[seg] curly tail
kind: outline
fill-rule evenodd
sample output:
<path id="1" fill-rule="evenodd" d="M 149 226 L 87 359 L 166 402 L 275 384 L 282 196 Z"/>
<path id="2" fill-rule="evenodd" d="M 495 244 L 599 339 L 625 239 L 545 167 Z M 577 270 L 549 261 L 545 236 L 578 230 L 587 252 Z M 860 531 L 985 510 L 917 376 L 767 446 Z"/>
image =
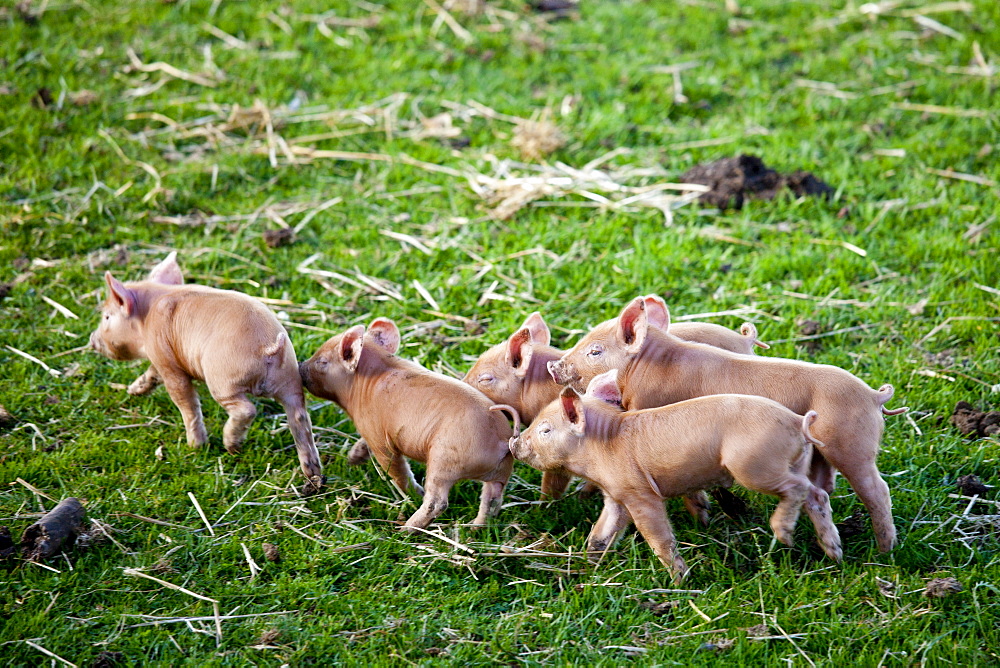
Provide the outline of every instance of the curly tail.
<path id="1" fill-rule="evenodd" d="M 514 432 L 513 437 L 517 439 L 520 435 L 520 426 L 521 424 L 518 412 L 512 406 L 504 404 L 495 404 L 488 409 L 491 411 L 503 411 L 508 413 L 512 419 Z"/>
<path id="2" fill-rule="evenodd" d="M 769 345 L 763 342 L 758 339 L 758 332 L 754 324 L 749 322 L 744 322 L 740 328 L 741 335 L 750 338 L 753 345 L 760 347 L 764 349 L 770 349 Z"/>
<path id="3" fill-rule="evenodd" d="M 288 338 L 284 331 L 280 331 L 278 334 L 274 344 L 266 348 L 262 352 L 263 356 L 277 356 L 283 349 L 288 339 Z"/>
<path id="4" fill-rule="evenodd" d="M 812 423 L 818 418 L 818 412 L 811 410 L 804 415 L 801 430 L 802 434 L 807 441 L 817 446 L 822 448 L 826 447 L 825 443 L 821 442 L 812 435 L 809 428 Z"/>
<path id="5" fill-rule="evenodd" d="M 884 384 L 877 392 L 877 399 L 881 412 L 885 415 L 896 415 L 904 413 L 908 411 L 908 407 L 903 407 L 895 409 L 886 409 L 884 405 L 886 403 L 894 396 L 894 387 L 890 384 Z"/>

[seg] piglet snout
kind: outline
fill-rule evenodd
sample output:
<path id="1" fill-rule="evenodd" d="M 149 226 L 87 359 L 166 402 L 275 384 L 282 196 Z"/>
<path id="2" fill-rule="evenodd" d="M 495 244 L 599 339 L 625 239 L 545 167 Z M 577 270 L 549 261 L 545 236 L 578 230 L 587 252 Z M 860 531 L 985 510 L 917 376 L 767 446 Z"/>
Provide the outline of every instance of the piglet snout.
<path id="1" fill-rule="evenodd" d="M 571 381 L 568 365 L 561 359 L 559 360 L 554 360 L 547 363 L 547 369 L 550 375 L 557 384 L 564 385 Z"/>

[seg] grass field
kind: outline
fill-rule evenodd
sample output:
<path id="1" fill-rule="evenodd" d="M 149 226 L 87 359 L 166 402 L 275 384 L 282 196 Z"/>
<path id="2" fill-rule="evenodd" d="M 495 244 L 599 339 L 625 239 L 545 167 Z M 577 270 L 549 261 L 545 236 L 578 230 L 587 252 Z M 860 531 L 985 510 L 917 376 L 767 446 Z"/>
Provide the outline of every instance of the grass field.
<path id="1" fill-rule="evenodd" d="M 301 2 L 36 0 L 0 6 L 0 278 L 0 401 L 17 419 L 0 430 L 0 520 L 15 536 L 62 497 L 77 496 L 106 532 L 41 566 L 15 558 L 0 565 L 0 654 L 5 665 L 247 665 L 466 663 L 543 664 L 706 664 L 995 665 L 1000 659 L 1000 553 L 996 491 L 977 502 L 952 497 L 964 473 L 997 485 L 998 436 L 969 441 L 947 421 L 957 400 L 1000 406 L 1000 206 L 1000 5 L 990 0 L 959 2 L 584 1 L 578 14 L 559 21 L 512 0 Z M 220 445 L 224 411 L 205 397 L 210 446 L 189 450 L 177 411 L 163 389 L 139 398 L 123 391 L 143 367 L 77 351 L 96 324 L 105 270 L 137 280 L 172 248 L 190 281 L 264 297 L 285 322 L 301 359 L 347 326 L 389 316 L 404 330 L 403 355 L 444 373 L 462 374 L 481 351 L 504 338 L 534 309 L 547 316 L 557 345 L 568 345 L 636 294 L 664 294 L 675 318 L 698 314 L 729 327 L 753 320 L 774 355 L 840 365 L 875 387 L 890 382 L 909 416 L 888 418 L 879 465 L 891 489 L 900 546 L 880 555 L 862 506 L 842 479 L 832 500 L 836 522 L 860 515 L 861 532 L 845 536 L 842 565 L 823 558 L 808 522 L 800 522 L 797 547 L 774 546 L 766 522 L 775 501 L 738 490 L 753 512 L 733 520 L 717 511 L 706 529 L 695 525 L 675 500 L 667 505 L 692 572 L 681 593 L 634 531 L 596 566 L 580 556 L 599 503 L 577 497 L 537 504 L 540 474 L 518 463 L 498 520 L 475 533 L 461 524 L 474 516 L 480 486 L 461 482 L 431 535 L 402 536 L 395 524 L 414 510 L 372 465 L 348 468 L 345 457 L 355 429 L 336 405 L 316 400 L 309 405 L 329 483 L 326 492 L 308 499 L 278 404 L 262 402 L 242 456 L 229 456 Z M 781 197 L 725 212 L 697 206 L 670 189 L 623 201 L 700 163 L 747 152 L 781 171 L 810 170 L 837 190 L 833 199 Z M 956 577 L 963 591 L 940 599 L 923 595 L 928 580 Z M 272 248 L 263 235 L 293 228 L 294 242 Z M 135 571 L 217 601 L 217 605 L 143 577 Z M 276 544 L 282 560 L 265 560 L 263 543 Z"/>

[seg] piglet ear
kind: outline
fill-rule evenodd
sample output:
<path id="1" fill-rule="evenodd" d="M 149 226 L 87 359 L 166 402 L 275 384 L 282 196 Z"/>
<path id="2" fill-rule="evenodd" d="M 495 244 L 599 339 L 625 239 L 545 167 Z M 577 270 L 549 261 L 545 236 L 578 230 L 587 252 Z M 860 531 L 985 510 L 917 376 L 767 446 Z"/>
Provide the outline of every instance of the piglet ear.
<path id="1" fill-rule="evenodd" d="M 171 285 L 180 285 L 184 283 L 182 272 L 176 260 L 176 253 L 174 250 L 163 260 L 151 270 L 147 280 L 157 283 Z"/>
<path id="2" fill-rule="evenodd" d="M 586 395 L 599 399 L 607 403 L 620 407 L 622 404 L 622 396 L 618 384 L 618 369 L 613 369 L 593 377 L 586 390 Z"/>
<path id="3" fill-rule="evenodd" d="M 505 353 L 505 360 L 509 366 L 513 369 L 515 376 L 523 378 L 526 374 L 529 366 L 532 355 L 532 344 L 531 335 L 528 329 L 522 328 L 513 334 L 508 341 Z"/>
<path id="4" fill-rule="evenodd" d="M 109 298 L 124 312 L 126 316 L 132 316 L 135 311 L 136 303 L 136 297 L 133 291 L 128 288 L 122 283 L 113 277 L 110 272 L 106 272 L 105 277 L 109 290 Z"/>
<path id="5" fill-rule="evenodd" d="M 664 300 L 656 295 L 646 295 L 643 298 L 649 324 L 659 328 L 665 331 L 668 329 L 670 322 L 670 315 Z"/>
<path id="6" fill-rule="evenodd" d="M 576 435 L 582 437 L 585 431 L 585 416 L 582 401 L 579 395 L 570 387 L 565 387 L 560 394 L 560 400 L 563 412 L 569 423 L 570 430 Z"/>
<path id="7" fill-rule="evenodd" d="M 354 373 L 358 365 L 362 351 L 365 328 L 361 325 L 356 325 L 345 332 L 342 336 L 338 351 L 339 360 L 349 372 Z"/>
<path id="8" fill-rule="evenodd" d="M 400 332 L 397 326 L 391 319 L 380 317 L 372 321 L 367 331 L 377 345 L 391 354 L 395 354 L 399 347 L 400 341 Z"/>
<path id="9" fill-rule="evenodd" d="M 625 307 L 618 318 L 617 333 L 617 338 L 624 347 L 626 352 L 632 354 L 636 353 L 641 349 L 647 334 L 648 321 L 644 298 L 638 296 Z"/>
<path id="10" fill-rule="evenodd" d="M 549 345 L 551 340 L 549 328 L 539 312 L 535 311 L 529 315 L 522 326 L 522 329 L 527 329 L 530 334 L 530 339 L 533 344 L 545 345 Z"/>

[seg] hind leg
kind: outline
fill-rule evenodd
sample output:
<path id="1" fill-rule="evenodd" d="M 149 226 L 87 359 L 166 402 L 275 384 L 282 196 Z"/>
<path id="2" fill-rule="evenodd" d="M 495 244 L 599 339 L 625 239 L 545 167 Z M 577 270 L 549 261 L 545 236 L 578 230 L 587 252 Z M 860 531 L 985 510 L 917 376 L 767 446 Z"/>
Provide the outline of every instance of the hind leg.
<path id="1" fill-rule="evenodd" d="M 770 525 L 775 536 L 781 543 L 791 546 L 794 542 L 794 528 L 809 490 L 812 486 L 804 475 L 790 474 L 788 478 L 780 484 L 778 489 L 757 489 L 766 493 L 779 496 L 780 500 L 778 505 L 770 519 Z"/>
<path id="2" fill-rule="evenodd" d="M 828 494 L 823 490 L 813 485 L 808 492 L 805 502 L 805 509 L 816 530 L 819 544 L 827 555 L 836 561 L 840 561 L 842 557 L 841 543 L 839 533 L 832 521 L 832 511 Z"/>
<path id="3" fill-rule="evenodd" d="M 499 511 L 502 501 L 505 484 L 504 482 L 493 481 L 491 482 L 483 482 L 483 486 L 478 514 L 473 521 L 473 525 L 485 525 L 488 518 L 496 515 Z"/>
<path id="4" fill-rule="evenodd" d="M 301 392 L 278 398 L 285 409 L 289 427 L 295 444 L 301 470 L 308 479 L 322 475 L 322 467 L 318 451 L 315 445 L 310 417 L 305 406 L 304 396 Z"/>
<path id="5" fill-rule="evenodd" d="M 429 465 L 425 483 L 423 501 L 419 509 L 405 522 L 405 527 L 425 528 L 448 507 L 448 495 L 456 480 L 451 478 L 439 477 Z"/>
<path id="6" fill-rule="evenodd" d="M 818 451 L 818 449 L 814 449 L 810 465 L 809 478 L 812 484 L 824 490 L 829 494 L 833 493 L 835 486 L 837 471 Z"/>
<path id="7" fill-rule="evenodd" d="M 221 397 L 213 395 L 217 402 L 224 407 L 229 416 L 223 430 L 223 442 L 226 449 L 231 455 L 239 453 L 246 434 L 257 412 L 255 407 L 243 392 L 229 396 Z"/>
<path id="8" fill-rule="evenodd" d="M 896 532 L 891 510 L 891 500 L 888 486 L 882 478 L 874 462 L 854 467 L 842 467 L 841 471 L 867 509 L 870 515 L 879 550 L 884 553 L 889 551 L 896 545 Z"/>
<path id="9" fill-rule="evenodd" d="M 351 448 L 347 456 L 347 463 L 351 466 L 357 466 L 366 462 L 370 459 L 371 455 L 367 441 L 363 438 L 361 438 Z"/>

